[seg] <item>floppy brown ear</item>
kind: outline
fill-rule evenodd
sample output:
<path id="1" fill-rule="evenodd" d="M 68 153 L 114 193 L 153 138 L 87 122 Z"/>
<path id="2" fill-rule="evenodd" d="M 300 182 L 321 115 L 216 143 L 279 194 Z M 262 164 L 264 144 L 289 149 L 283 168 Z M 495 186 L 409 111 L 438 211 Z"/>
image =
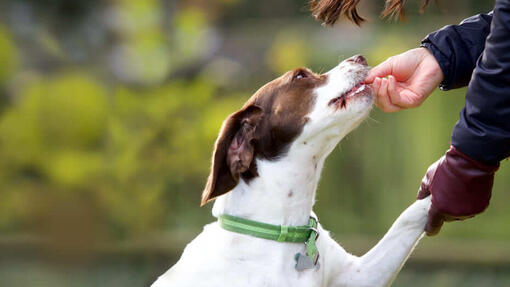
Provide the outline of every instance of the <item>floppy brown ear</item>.
<path id="1" fill-rule="evenodd" d="M 218 137 L 215 144 L 212 161 L 211 172 L 204 190 L 202 194 L 201 206 L 205 205 L 209 201 L 232 190 L 237 185 L 241 173 L 247 171 L 250 167 L 254 158 L 254 150 L 253 141 L 257 127 L 262 117 L 263 112 L 261 108 L 254 105 L 250 105 L 231 115 L 224 121 Z"/>

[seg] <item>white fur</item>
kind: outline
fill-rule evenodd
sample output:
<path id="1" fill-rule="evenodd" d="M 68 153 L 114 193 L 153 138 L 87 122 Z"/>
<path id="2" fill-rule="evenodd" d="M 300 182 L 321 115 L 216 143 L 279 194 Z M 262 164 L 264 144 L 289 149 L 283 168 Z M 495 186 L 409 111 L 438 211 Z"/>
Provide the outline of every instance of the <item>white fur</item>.
<path id="1" fill-rule="evenodd" d="M 284 243 L 252 237 L 224 230 L 216 222 L 205 226 L 203 232 L 187 245 L 180 260 L 154 283 L 152 287 L 206 287 L 276 286 L 280 287 L 351 286 L 389 286 L 423 233 L 431 198 L 416 202 L 403 212 L 380 242 L 364 256 L 358 257 L 349 254 L 329 236 L 328 232 L 319 226 L 320 235 L 317 244 L 320 254 L 320 268 L 301 271 L 296 271 L 294 257 L 297 252 L 304 253 L 304 243 Z M 345 109 L 328 106 L 330 100 L 348 91 L 365 77 L 368 68 L 356 63 L 344 61 L 328 73 L 328 82 L 315 90 L 317 98 L 313 109 L 309 115 L 310 119 L 299 136 L 294 140 L 286 154 L 277 160 L 256 160 L 259 176 L 247 183 L 242 180 L 232 191 L 216 199 L 213 209 L 213 215 L 229 214 L 272 224 L 293 225 L 303 225 L 307 224 L 314 202 L 316 189 L 325 159 L 342 138 L 367 117 L 373 103 L 373 95 L 349 98 Z"/>

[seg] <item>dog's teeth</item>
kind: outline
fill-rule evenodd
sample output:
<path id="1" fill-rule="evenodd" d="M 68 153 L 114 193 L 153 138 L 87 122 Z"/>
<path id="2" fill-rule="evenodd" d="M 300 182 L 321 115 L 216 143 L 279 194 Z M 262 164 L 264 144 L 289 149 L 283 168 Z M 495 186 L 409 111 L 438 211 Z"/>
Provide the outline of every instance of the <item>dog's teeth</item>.
<path id="1" fill-rule="evenodd" d="M 355 93 L 361 92 L 365 87 L 365 85 L 361 85 L 356 91 Z"/>

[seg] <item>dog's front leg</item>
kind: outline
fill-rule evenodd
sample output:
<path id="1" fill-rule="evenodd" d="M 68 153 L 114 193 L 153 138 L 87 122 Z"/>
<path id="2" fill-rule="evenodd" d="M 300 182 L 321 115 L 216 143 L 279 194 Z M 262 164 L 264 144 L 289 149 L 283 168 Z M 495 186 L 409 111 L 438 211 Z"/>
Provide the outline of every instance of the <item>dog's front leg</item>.
<path id="1" fill-rule="evenodd" d="M 362 257 L 351 257 L 352 261 L 348 269 L 341 272 L 341 278 L 337 278 L 335 286 L 389 286 L 393 281 L 424 232 L 424 228 L 427 220 L 427 216 L 430 205 L 430 196 L 425 199 L 416 201 L 401 214 L 378 244 Z"/>
<path id="2" fill-rule="evenodd" d="M 430 205 L 430 196 L 425 199 L 416 201 L 401 214 L 378 244 L 367 253 L 359 259 L 360 275 L 365 278 L 359 278 L 363 281 L 371 277 L 374 281 L 365 286 L 389 286 L 393 281 L 423 234 L 428 212 Z"/>

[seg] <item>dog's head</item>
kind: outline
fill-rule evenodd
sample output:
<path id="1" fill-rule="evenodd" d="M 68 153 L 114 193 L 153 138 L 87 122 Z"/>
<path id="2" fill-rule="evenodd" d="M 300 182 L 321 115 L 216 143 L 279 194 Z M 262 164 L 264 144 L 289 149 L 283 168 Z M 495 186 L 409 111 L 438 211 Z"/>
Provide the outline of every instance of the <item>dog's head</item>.
<path id="1" fill-rule="evenodd" d="M 342 62 L 326 74 L 319 75 L 305 68 L 300 68 L 288 72 L 260 88 L 245 104 L 240 110 L 227 117 L 223 124 L 216 142 L 213 154 L 211 172 L 202 195 L 202 205 L 234 188 L 241 178 L 247 182 L 258 175 L 255 159 L 277 160 L 288 155 L 289 149 L 300 150 L 299 146 L 303 146 L 303 150 L 315 152 L 326 156 L 342 138 L 359 124 L 368 114 L 373 103 L 372 89 L 362 83 L 369 69 L 364 58 L 360 56 L 354 56 Z M 292 145 L 299 142 L 301 145 Z"/>

